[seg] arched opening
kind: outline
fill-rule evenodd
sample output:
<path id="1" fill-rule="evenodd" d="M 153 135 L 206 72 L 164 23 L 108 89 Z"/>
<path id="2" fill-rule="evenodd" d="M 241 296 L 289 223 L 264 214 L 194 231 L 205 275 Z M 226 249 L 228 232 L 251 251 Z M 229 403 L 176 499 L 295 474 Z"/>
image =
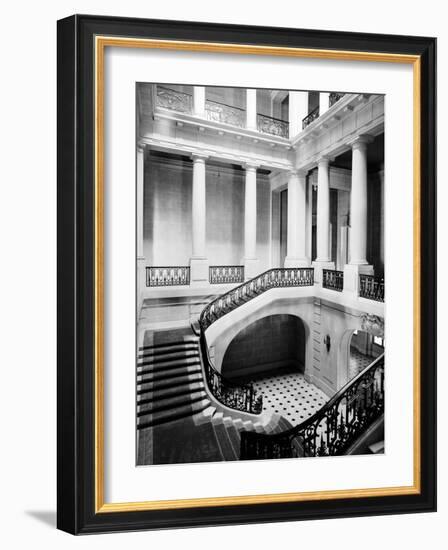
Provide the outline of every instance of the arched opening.
<path id="1" fill-rule="evenodd" d="M 300 318 L 293 315 L 283 314 L 278 314 L 264 317 L 250 324 L 239 332 L 230 343 L 223 357 L 221 373 L 225 376 L 240 383 L 266 376 L 290 373 L 303 373 L 305 369 L 305 356 L 306 340 L 304 323 Z"/>
<path id="2" fill-rule="evenodd" d="M 348 361 L 348 380 L 352 379 L 369 365 L 384 352 L 385 347 L 384 338 L 362 330 L 355 330 L 352 335 L 350 341 L 350 351 Z"/>

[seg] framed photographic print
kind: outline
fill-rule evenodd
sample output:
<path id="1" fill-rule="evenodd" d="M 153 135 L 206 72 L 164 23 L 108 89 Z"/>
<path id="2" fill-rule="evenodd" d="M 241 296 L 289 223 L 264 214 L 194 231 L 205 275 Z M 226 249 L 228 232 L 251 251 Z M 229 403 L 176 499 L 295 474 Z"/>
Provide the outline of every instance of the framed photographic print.
<path id="1" fill-rule="evenodd" d="M 436 508 L 435 401 L 436 314 L 435 181 L 435 38 L 425 38 L 76 15 L 58 22 L 58 527 L 73 534 L 158 528 L 215 525 L 431 511 Z"/>

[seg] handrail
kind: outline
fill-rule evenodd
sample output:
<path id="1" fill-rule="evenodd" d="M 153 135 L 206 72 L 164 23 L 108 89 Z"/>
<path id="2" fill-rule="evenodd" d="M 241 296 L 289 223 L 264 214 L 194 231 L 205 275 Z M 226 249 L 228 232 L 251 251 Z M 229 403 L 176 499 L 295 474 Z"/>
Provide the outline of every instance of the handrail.
<path id="1" fill-rule="evenodd" d="M 242 112 L 245 112 L 245 109 L 232 105 L 227 104 L 219 101 L 213 100 L 206 98 L 206 100 L 204 101 L 208 102 L 226 107 L 233 109 L 238 110 Z"/>
<path id="2" fill-rule="evenodd" d="M 322 456 L 341 455 L 367 427 L 384 412 L 384 353 L 346 384 L 317 412 L 300 424 L 288 430 L 273 435 L 249 433 L 241 433 L 241 459 L 278 458 L 300 456 Z M 339 408 L 345 399 L 345 407 Z"/>
<path id="3" fill-rule="evenodd" d="M 359 296 L 365 298 L 373 300 L 380 302 L 384 302 L 385 296 L 385 285 L 383 277 L 376 277 L 372 275 L 360 274 L 359 277 Z"/>
<path id="4" fill-rule="evenodd" d="M 314 108 L 311 112 L 309 112 L 307 116 L 302 119 L 302 129 L 304 129 L 309 125 L 316 119 L 319 117 L 320 111 L 320 107 L 318 104 L 318 106 Z"/>
<path id="5" fill-rule="evenodd" d="M 247 384 L 239 385 L 233 382 L 228 379 L 215 369 L 211 360 L 204 330 L 200 326 L 200 346 L 205 369 L 207 383 L 210 391 L 221 403 L 233 409 L 254 414 L 261 414 L 262 410 L 262 394 L 258 395 L 252 384 Z"/>
<path id="6" fill-rule="evenodd" d="M 261 414 L 263 405 L 262 396 L 258 395 L 252 384 L 238 385 L 227 379 L 215 369 L 210 357 L 205 332 L 210 325 L 216 320 L 249 300 L 271 288 L 282 286 L 299 286 L 312 285 L 314 281 L 314 268 L 273 268 L 241 284 L 213 300 L 203 309 L 199 318 L 200 345 L 205 368 L 206 378 L 209 390 L 219 401 L 230 408 L 254 414 Z M 214 308 L 223 299 L 227 303 L 232 301 L 232 309 Z M 281 277 L 286 273 L 299 275 L 295 277 Z M 263 282 L 265 286 L 258 285 L 255 289 L 255 283 Z"/>
<path id="7" fill-rule="evenodd" d="M 314 285 L 314 268 L 274 268 L 268 270 L 253 278 L 237 286 L 214 299 L 202 310 L 199 321 L 200 326 L 206 329 L 219 318 L 262 293 L 270 289 L 279 287 L 310 286 Z"/>
<path id="8" fill-rule="evenodd" d="M 289 124 L 289 121 L 287 120 L 282 119 L 261 113 L 257 112 L 257 116 L 262 116 L 262 117 L 286 124 Z"/>

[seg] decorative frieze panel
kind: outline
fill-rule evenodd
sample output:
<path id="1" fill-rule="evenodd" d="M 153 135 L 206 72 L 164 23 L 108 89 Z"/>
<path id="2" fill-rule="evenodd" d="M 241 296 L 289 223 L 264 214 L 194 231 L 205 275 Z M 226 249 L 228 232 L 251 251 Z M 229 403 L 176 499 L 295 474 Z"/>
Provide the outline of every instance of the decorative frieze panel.
<path id="1" fill-rule="evenodd" d="M 285 138 L 289 138 L 289 122 L 260 114 L 257 114 L 257 127 L 258 131 L 264 133 L 276 136 Z"/>
<path id="2" fill-rule="evenodd" d="M 221 103 L 209 100 L 206 100 L 205 107 L 206 118 L 209 120 L 239 127 L 245 127 L 245 122 L 246 118 L 244 110 L 237 107 L 231 106 Z"/>
<path id="3" fill-rule="evenodd" d="M 156 106 L 175 111 L 187 113 L 191 113 L 192 109 L 193 99 L 191 95 L 184 92 L 177 91 L 163 86 L 157 85 Z"/>

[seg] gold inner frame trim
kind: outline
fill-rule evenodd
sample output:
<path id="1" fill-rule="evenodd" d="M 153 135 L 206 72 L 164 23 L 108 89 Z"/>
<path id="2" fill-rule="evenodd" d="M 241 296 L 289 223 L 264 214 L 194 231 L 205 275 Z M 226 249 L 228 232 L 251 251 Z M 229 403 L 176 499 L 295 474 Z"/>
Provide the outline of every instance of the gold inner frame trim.
<path id="1" fill-rule="evenodd" d="M 421 115 L 421 56 L 413 55 L 283 47 L 261 46 L 246 44 L 233 44 L 130 38 L 110 36 L 95 36 L 95 62 L 95 359 L 95 513 L 121 512 L 255 504 L 295 502 L 419 494 L 421 490 L 421 434 L 420 411 L 421 406 L 420 361 L 420 323 L 421 307 L 420 284 L 421 262 L 421 198 L 420 191 L 421 145 L 420 141 Z M 200 52 L 293 57 L 320 59 L 413 64 L 413 254 L 414 343 L 413 380 L 414 385 L 413 396 L 413 485 L 408 486 L 267 494 L 134 502 L 108 503 L 104 502 L 104 55 L 106 47 L 141 48 Z"/>

